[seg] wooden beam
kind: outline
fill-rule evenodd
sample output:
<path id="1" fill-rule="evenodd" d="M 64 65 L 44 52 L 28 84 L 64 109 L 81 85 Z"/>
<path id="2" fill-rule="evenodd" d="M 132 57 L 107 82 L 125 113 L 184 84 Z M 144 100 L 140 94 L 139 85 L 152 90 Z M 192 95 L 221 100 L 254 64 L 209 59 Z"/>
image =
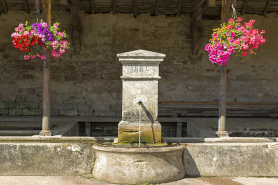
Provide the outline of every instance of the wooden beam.
<path id="1" fill-rule="evenodd" d="M 268 10 L 271 3 L 271 0 L 267 0 L 265 6 L 263 14 L 263 16 L 266 16 Z"/>
<path id="2" fill-rule="evenodd" d="M 232 2 L 232 0 L 222 0 L 221 15 L 221 23 L 223 24 L 224 22 L 227 23 L 229 18 L 231 17 L 230 11 Z"/>
<path id="3" fill-rule="evenodd" d="M 45 51 L 44 55 L 45 53 L 46 59 L 44 60 L 43 69 L 43 113 L 42 126 L 42 130 L 40 133 L 41 136 L 51 136 L 50 123 L 50 71 L 51 55 L 50 51 Z M 46 21 L 48 25 L 51 25 L 51 0 L 42 0 L 43 9 L 44 15 L 44 21 Z"/>
<path id="4" fill-rule="evenodd" d="M 7 15 L 8 11 L 7 7 L 5 1 L 5 0 L 2 0 L 2 4 L 4 9 L 4 11 Z"/>
<path id="5" fill-rule="evenodd" d="M 199 6 L 200 8 L 202 4 L 203 6 L 203 3 L 207 0 L 195 0 L 193 3 L 193 11 L 199 8 Z"/>
<path id="6" fill-rule="evenodd" d="M 179 0 L 178 5 L 177 15 L 180 15 L 182 6 L 182 0 Z"/>
<path id="7" fill-rule="evenodd" d="M 193 10 L 192 23 L 192 32 L 193 36 L 192 43 L 192 53 L 194 54 L 198 54 L 200 46 L 200 39 L 202 32 L 202 24 L 201 26 L 202 18 L 202 14 L 203 10 L 202 7 L 198 7 L 197 9 Z"/>
<path id="8" fill-rule="evenodd" d="M 137 17 L 138 13 L 138 0 L 134 0 L 134 13 L 133 14 L 135 18 Z"/>
<path id="9" fill-rule="evenodd" d="M 81 37 L 80 39 L 81 33 L 81 23 L 79 15 L 80 4 L 79 0 L 71 0 L 71 7 L 70 7 L 72 18 L 72 32 L 73 44 L 73 48 L 75 53 L 80 53 L 81 49 Z"/>
<path id="10" fill-rule="evenodd" d="M 155 15 L 156 17 L 159 13 L 159 0 L 156 0 L 156 6 Z"/>
<path id="11" fill-rule="evenodd" d="M 26 13 L 30 14 L 29 13 L 29 10 L 27 2 L 27 0 L 22 0 L 24 1 L 24 5 Z"/>
<path id="12" fill-rule="evenodd" d="M 116 0 L 112 0 L 112 8 L 113 14 L 116 14 Z"/>
<path id="13" fill-rule="evenodd" d="M 215 7 L 215 0 L 206 0 L 207 7 Z"/>
<path id="14" fill-rule="evenodd" d="M 244 15 L 246 11 L 247 5 L 249 0 L 244 0 L 244 3 L 242 11 L 242 15 Z"/>
<path id="15" fill-rule="evenodd" d="M 95 9 L 94 5 L 95 7 L 94 0 L 91 0 L 91 11 L 93 15 L 95 12 L 94 7 Z"/>

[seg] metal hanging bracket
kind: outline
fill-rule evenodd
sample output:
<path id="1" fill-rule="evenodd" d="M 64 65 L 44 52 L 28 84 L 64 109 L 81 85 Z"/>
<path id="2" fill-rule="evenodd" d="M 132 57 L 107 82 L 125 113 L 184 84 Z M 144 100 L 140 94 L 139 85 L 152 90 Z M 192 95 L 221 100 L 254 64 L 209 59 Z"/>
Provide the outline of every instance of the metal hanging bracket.
<path id="1" fill-rule="evenodd" d="M 37 18 L 36 22 L 38 23 L 39 16 L 40 12 L 39 5 L 39 1 L 37 0 L 35 0 L 36 6 L 35 7 L 37 11 Z"/>

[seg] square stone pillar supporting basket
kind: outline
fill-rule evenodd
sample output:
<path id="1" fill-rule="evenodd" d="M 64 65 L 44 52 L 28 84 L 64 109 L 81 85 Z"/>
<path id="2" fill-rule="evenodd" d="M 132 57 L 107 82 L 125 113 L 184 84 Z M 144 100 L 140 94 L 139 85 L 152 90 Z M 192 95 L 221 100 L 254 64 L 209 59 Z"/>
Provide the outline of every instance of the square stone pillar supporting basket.
<path id="1" fill-rule="evenodd" d="M 158 81 L 161 77 L 159 75 L 159 65 L 166 55 L 158 53 L 142 50 L 137 50 L 116 55 L 123 66 L 122 75 L 121 77 L 123 82 L 122 103 L 122 120 L 118 126 L 118 142 L 124 143 L 125 142 L 132 143 L 139 142 L 139 115 L 141 115 L 140 140 L 143 143 L 161 143 L 161 124 L 157 121 L 158 111 Z"/>

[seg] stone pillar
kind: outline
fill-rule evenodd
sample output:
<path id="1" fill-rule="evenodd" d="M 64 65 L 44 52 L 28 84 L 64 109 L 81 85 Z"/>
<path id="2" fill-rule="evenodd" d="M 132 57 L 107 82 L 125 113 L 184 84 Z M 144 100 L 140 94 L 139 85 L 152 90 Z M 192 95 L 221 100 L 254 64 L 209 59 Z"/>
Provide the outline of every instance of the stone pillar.
<path id="1" fill-rule="evenodd" d="M 141 124 L 140 141 L 143 143 L 161 143 L 161 124 L 157 121 L 158 111 L 158 80 L 160 79 L 159 72 L 159 65 L 165 56 L 165 54 L 163 54 L 142 50 L 138 50 L 120 54 L 117 55 L 119 59 L 123 66 L 123 72 L 121 77 L 123 82 L 122 103 L 122 120 L 118 126 L 118 142 L 139 142 L 139 109 L 141 109 Z M 142 102 L 141 106 L 138 102 Z"/>

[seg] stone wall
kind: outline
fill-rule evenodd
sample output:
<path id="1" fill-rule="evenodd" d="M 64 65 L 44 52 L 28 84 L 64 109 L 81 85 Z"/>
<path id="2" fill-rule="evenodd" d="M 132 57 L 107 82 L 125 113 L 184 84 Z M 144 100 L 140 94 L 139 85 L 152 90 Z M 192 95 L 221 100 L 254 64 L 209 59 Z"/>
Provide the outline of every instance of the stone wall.
<path id="1" fill-rule="evenodd" d="M 135 18 L 130 14 L 87 14 L 80 12 L 82 31 L 81 42 L 82 40 L 81 53 L 76 55 L 71 48 L 61 59 L 53 59 L 51 65 L 51 115 L 68 116 L 121 116 L 121 104 L 122 82 L 120 78 L 121 74 L 121 66 L 115 54 L 139 49 L 143 49 L 166 54 L 165 60 L 160 64 L 160 74 L 162 78 L 159 82 L 159 101 L 217 101 L 219 89 L 219 67 L 209 61 L 204 46 L 209 40 L 212 29 L 219 26 L 220 20 L 203 20 L 203 26 L 204 32 L 201 41 L 200 51 L 198 55 L 192 55 L 191 15 L 182 15 L 178 17 L 168 17 L 163 15 L 152 17 L 148 14 L 142 14 Z M 25 61 L 21 52 L 13 47 L 10 35 L 18 24 L 27 20 L 31 23 L 36 20 L 36 12 L 26 13 L 22 11 L 9 11 L 8 14 L 0 14 L 0 34 L 0 116 L 13 116 L 42 115 L 42 61 L 37 59 Z M 255 19 L 257 28 L 266 30 L 265 37 L 267 41 L 264 45 L 260 46 L 258 52 L 241 62 L 241 57 L 233 56 L 228 62 L 228 91 L 227 95 L 228 101 L 247 102 L 272 102 L 278 100 L 278 71 L 277 54 L 278 42 L 277 31 L 275 26 L 278 22 L 278 16 L 275 12 L 264 17 L 256 15 L 244 15 L 244 20 Z M 71 35 L 71 14 L 63 11 L 52 11 L 52 22 L 61 22 L 61 29 Z"/>
<path id="2" fill-rule="evenodd" d="M 84 173 L 90 173 L 94 157 L 92 145 L 88 144 L 82 144 L 78 143 L 74 144 L 68 143 L 0 143 L 0 158 L 2 159 L 0 171 L 0 175 L 5 176 L 13 175 L 26 176 L 33 176 L 31 175 L 39 176 L 52 175 L 56 176 L 58 175 L 62 176 L 71 175 L 84 175 Z"/>
<path id="3" fill-rule="evenodd" d="M 94 137 L 103 136 L 118 136 L 118 122 L 113 123 L 109 122 L 105 123 L 98 123 L 94 122 L 92 125 L 92 131 L 91 135 Z M 176 137 L 177 122 L 171 123 L 163 123 L 165 122 L 161 123 L 162 130 L 161 135 L 163 137 Z M 79 123 L 79 136 L 84 136 L 85 134 L 85 123 Z M 187 129 L 186 123 L 183 123 L 182 128 L 182 137 L 186 137 Z"/>
<path id="4" fill-rule="evenodd" d="M 261 176 L 277 176 L 278 172 L 278 165 L 277 161 L 278 155 L 278 146 L 277 141 L 273 143 L 187 143 L 186 148 L 184 152 L 184 163 L 187 176 L 230 176 L 234 177 L 239 176 L 251 177 L 252 176 L 256 177 Z"/>

